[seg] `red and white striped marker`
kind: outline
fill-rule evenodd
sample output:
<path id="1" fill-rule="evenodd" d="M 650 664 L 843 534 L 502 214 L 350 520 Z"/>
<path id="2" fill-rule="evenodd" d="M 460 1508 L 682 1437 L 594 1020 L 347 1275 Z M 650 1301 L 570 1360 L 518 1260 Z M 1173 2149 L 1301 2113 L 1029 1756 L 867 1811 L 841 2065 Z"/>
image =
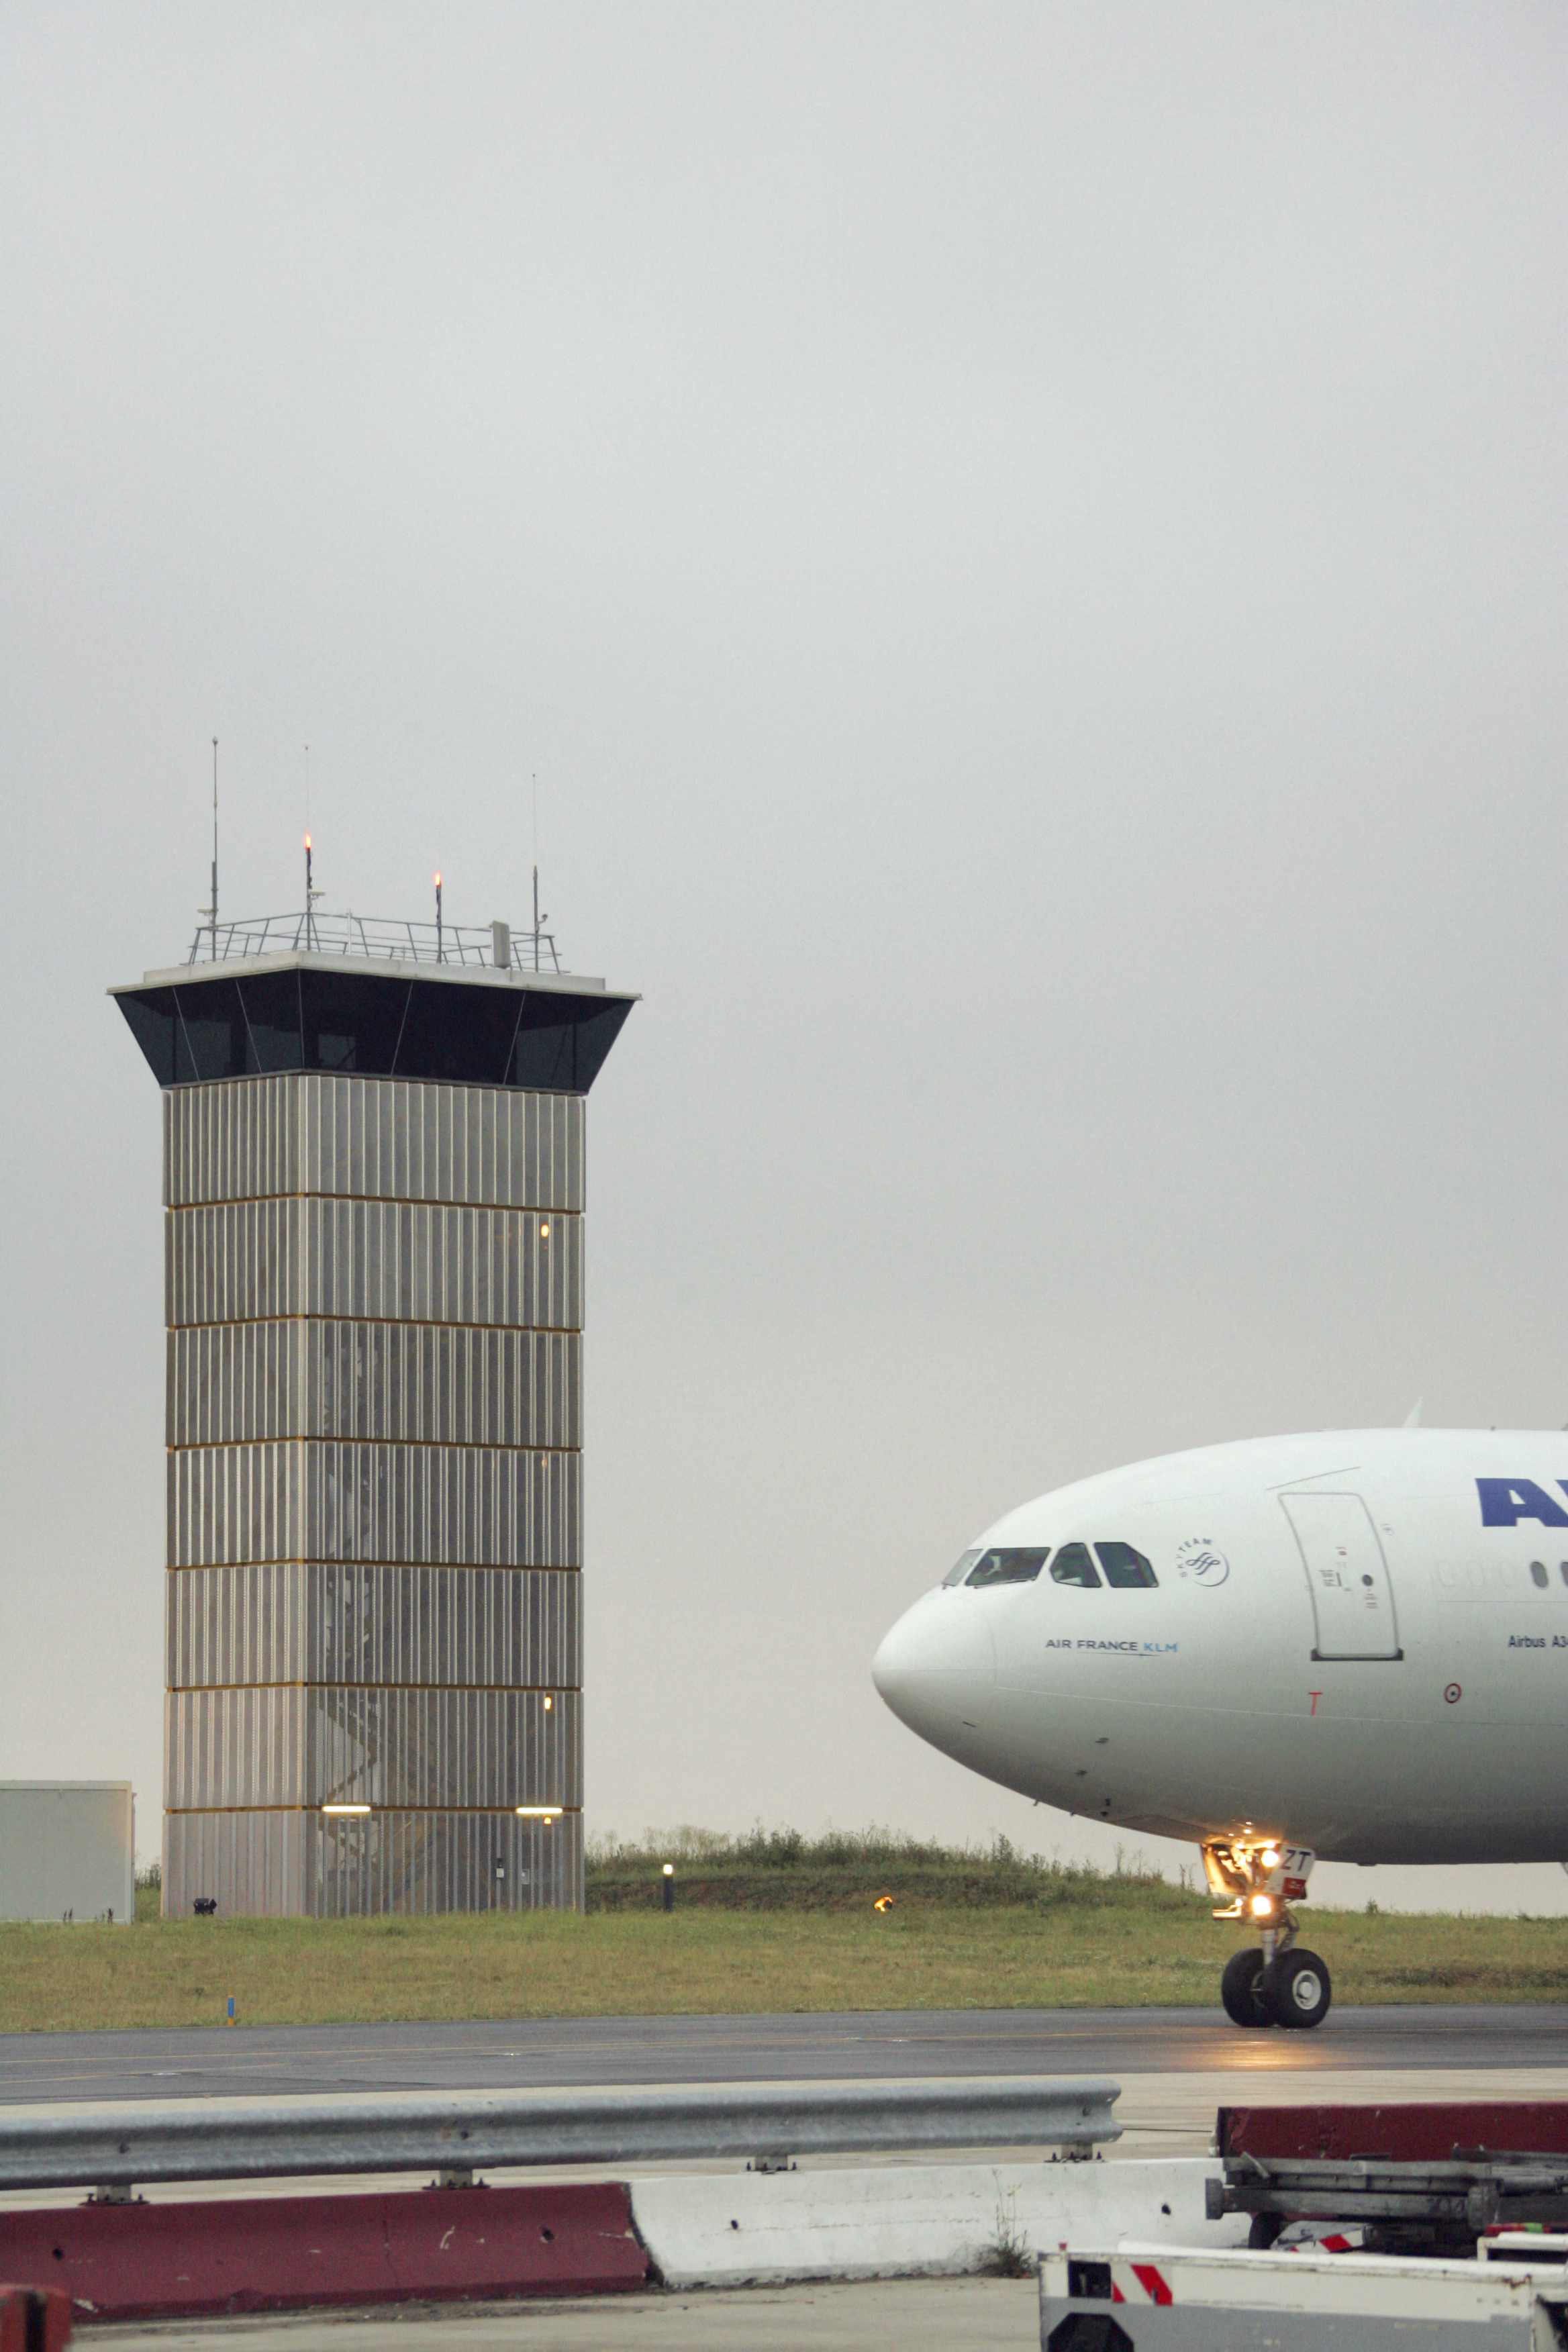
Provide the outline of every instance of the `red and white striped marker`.
<path id="1" fill-rule="evenodd" d="M 1113 2263 L 1111 2266 L 1112 2302 L 1163 2305 L 1172 2305 L 1173 2299 L 1170 2284 L 1157 2265 L 1149 2262 Z"/>

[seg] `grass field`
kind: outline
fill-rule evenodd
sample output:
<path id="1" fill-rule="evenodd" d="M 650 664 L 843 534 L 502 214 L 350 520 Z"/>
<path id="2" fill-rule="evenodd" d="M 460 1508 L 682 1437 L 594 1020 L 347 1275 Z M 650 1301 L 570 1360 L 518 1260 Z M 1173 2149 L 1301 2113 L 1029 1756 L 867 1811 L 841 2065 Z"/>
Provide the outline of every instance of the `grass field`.
<path id="1" fill-rule="evenodd" d="M 1026 1861 L 1002 1845 L 987 1856 L 875 1839 L 702 1841 L 692 1832 L 672 1844 L 600 1849 L 590 1871 L 588 1916 L 403 1916 L 366 1921 L 162 1920 L 144 1892 L 134 1927 L 0 1926 L 0 2032 L 221 2023 L 230 1994 L 242 2025 L 367 2021 L 1022 2006 L 1215 2006 L 1218 1970 L 1238 1937 L 1211 1921 L 1207 1898 L 1134 1870 L 1104 1874 Z M 1307 1908 L 1302 1937 L 1330 1962 L 1339 2001 L 1557 2000 L 1568 1979 L 1568 1921 L 1314 1911 Z M 658 1909 L 662 1859 L 677 1859 L 678 1908 L 668 1917 Z"/>

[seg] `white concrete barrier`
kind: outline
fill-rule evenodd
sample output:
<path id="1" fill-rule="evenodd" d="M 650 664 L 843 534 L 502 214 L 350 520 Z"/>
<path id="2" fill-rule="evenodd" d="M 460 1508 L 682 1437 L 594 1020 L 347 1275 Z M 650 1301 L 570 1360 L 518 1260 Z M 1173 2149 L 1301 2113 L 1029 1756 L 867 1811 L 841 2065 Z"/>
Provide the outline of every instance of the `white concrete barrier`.
<path id="1" fill-rule="evenodd" d="M 1205 2179 L 1221 2175 L 1216 2158 L 1187 2158 L 1094 2162 L 1003 2162 L 644 2177 L 630 2182 L 637 2229 L 668 2284 L 682 2287 L 827 2278 L 846 2279 L 963 2273 L 983 2267 L 997 2244 L 1010 2244 L 1030 2257 L 1068 2242 L 1114 2243 L 1121 2239 L 1197 2248 L 1246 2245 L 1247 2216 L 1205 2219 Z"/>

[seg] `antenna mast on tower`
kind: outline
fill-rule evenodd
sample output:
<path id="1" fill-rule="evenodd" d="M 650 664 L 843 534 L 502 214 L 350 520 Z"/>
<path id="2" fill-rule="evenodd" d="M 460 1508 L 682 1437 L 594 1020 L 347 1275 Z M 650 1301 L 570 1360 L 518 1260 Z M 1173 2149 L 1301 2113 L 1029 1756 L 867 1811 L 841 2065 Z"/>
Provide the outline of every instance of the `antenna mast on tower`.
<path id="1" fill-rule="evenodd" d="M 218 959 L 218 738 L 212 739 L 212 959 L 216 965 Z"/>
<path id="2" fill-rule="evenodd" d="M 314 902 L 324 893 L 312 886 L 312 840 L 310 822 L 309 748 L 308 742 L 304 747 L 306 814 L 306 829 L 304 836 L 306 889 L 305 894 L 305 937 L 307 948 L 315 946 L 313 914 Z"/>
<path id="3" fill-rule="evenodd" d="M 535 972 L 540 970 L 540 942 L 542 924 L 540 906 L 538 833 L 538 800 L 537 772 L 532 772 L 533 864 L 532 867 L 533 961 Z"/>
<path id="4" fill-rule="evenodd" d="M 218 908 L 218 796 L 217 759 L 218 739 L 212 738 L 213 756 L 213 849 L 210 883 L 210 903 L 207 908 L 198 909 L 198 915 L 207 919 L 210 927 L 210 959 L 216 960 L 216 926 Z"/>

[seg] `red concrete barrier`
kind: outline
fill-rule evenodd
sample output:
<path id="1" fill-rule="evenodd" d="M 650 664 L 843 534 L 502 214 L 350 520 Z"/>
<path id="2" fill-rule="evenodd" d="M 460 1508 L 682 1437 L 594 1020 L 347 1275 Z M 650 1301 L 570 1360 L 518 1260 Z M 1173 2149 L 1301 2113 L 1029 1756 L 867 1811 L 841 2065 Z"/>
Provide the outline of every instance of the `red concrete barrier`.
<path id="1" fill-rule="evenodd" d="M 1223 2107 L 1218 2112 L 1217 2147 L 1221 2157 L 1248 2154 L 1259 2158 L 1348 2161 L 1365 2157 L 1402 2162 L 1447 2162 L 1455 2149 L 1568 2156 L 1568 2101 L 1476 2102 Z"/>
<path id="2" fill-rule="evenodd" d="M 646 2284 L 650 2263 L 635 2232 L 628 2189 L 618 2182 L 160 2203 L 83 2204 L 68 2209 L 0 2211 L 0 2271 L 62 2289 L 79 2321 L 229 2313 L 415 2299 L 464 2299 L 626 2291 Z M 56 2352 L 56 2340 L 36 2347 L 18 2338 L 16 2352 Z"/>
<path id="3" fill-rule="evenodd" d="M 62 2352 L 71 2335 L 71 2314 L 68 2297 L 62 2292 L 0 2284 L 0 2352 Z"/>

